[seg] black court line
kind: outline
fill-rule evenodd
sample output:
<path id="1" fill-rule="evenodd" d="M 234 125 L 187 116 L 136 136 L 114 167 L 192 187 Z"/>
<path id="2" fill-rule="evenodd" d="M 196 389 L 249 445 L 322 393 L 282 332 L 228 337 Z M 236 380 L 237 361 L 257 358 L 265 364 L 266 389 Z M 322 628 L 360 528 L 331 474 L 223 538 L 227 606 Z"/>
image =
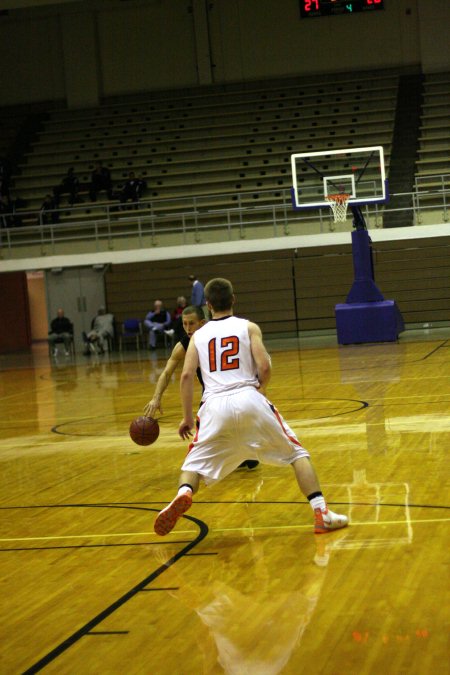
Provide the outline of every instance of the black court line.
<path id="1" fill-rule="evenodd" d="M 208 526 L 204 522 L 185 514 L 183 517 L 198 525 L 200 531 L 198 536 L 181 550 L 115 601 L 67 638 L 24 672 L 21 675 L 31 675 L 40 671 L 82 638 L 91 634 L 93 629 L 127 602 L 140 592 L 171 590 L 178 590 L 169 588 L 158 588 L 150 589 L 145 587 L 162 574 L 179 559 L 189 555 L 189 551 L 201 542 L 207 535 L 209 531 Z M 89 507 L 100 508 L 124 508 L 136 510 L 153 511 L 158 511 L 152 508 L 132 505 L 129 502 L 125 504 L 120 503 L 100 505 L 102 504 L 52 505 L 42 506 L 0 507 L 1 510 L 41 508 L 67 508 L 76 506 L 85 508 Z M 211 501 L 195 502 L 199 504 L 221 504 L 225 503 L 238 504 L 304 504 L 308 502 L 290 501 L 246 501 L 240 502 L 232 501 Z M 404 507 L 406 503 L 388 503 L 382 504 L 370 502 L 328 502 L 331 504 L 353 506 L 363 505 L 367 506 Z M 408 504 L 409 508 L 450 509 L 450 506 L 436 505 Z M 207 553 L 204 555 L 217 555 L 217 553 Z M 115 630 L 107 633 L 114 634 Z"/>
<path id="2" fill-rule="evenodd" d="M 75 549 L 79 550 L 91 548 L 123 547 L 133 547 L 166 545 L 167 541 L 160 541 L 156 542 L 142 542 L 136 543 L 134 542 L 126 543 L 91 544 L 65 545 L 32 547 L 10 548 L 0 548 L 0 553 L 4 552 L 21 551 L 47 551 L 54 550 Z M 175 541 L 171 540 L 171 544 L 186 544 L 190 541 Z"/>
<path id="3" fill-rule="evenodd" d="M 31 547 L 18 547 L 0 548 L 0 553 L 5 553 L 37 551 L 48 551 L 64 549 L 69 549 L 80 550 L 92 548 L 147 546 L 165 545 L 168 543 L 164 540 L 155 542 L 104 544 L 88 544 L 66 545 Z M 308 501 L 285 501 L 247 500 L 243 501 L 233 500 L 205 500 L 201 501 L 197 500 L 194 504 L 201 505 L 219 505 L 223 504 L 234 505 L 275 505 L 279 504 L 286 505 L 307 505 Z M 389 507 L 393 508 L 406 506 L 404 502 L 398 503 L 363 502 L 333 501 L 328 501 L 328 505 L 341 506 L 359 506 L 382 507 Z M 450 506 L 445 505 L 425 504 L 408 504 L 408 508 L 426 509 L 449 510 Z M 20 506 L 0 507 L 0 510 L 50 508 L 49 504 L 40 506 Z M 206 552 L 204 553 L 187 553 L 185 557 L 194 556 L 203 556 L 218 555 L 218 552 Z M 169 544 L 189 544 L 190 542 L 186 540 L 171 540 Z M 136 504 L 161 504 L 158 502 L 136 502 Z M 96 504 L 94 505 L 76 505 L 79 506 L 88 507 L 92 506 L 97 507 L 100 505 Z M 72 506 L 74 505 L 58 505 L 54 508 Z M 121 507 L 122 505 L 116 503 L 115 507 Z M 157 509 L 147 509 L 153 511 Z M 152 589 L 142 589 L 145 590 L 154 590 Z"/>
<path id="4" fill-rule="evenodd" d="M 90 636 L 95 635 L 116 635 L 129 634 L 129 631 L 122 631 L 116 630 L 118 631 L 91 631 L 85 634 Z"/>
<path id="5" fill-rule="evenodd" d="M 179 559 L 186 555 L 189 551 L 200 543 L 207 535 L 209 530 L 206 524 L 202 521 L 191 516 L 185 515 L 183 517 L 196 524 L 200 530 L 198 536 L 166 562 L 148 575 L 142 580 L 76 631 L 69 636 L 53 649 L 22 673 L 22 675 L 31 675 L 40 671 L 48 665 L 82 638 L 89 634 L 98 625 L 140 592 L 150 583 L 162 574 Z M 102 508 L 129 508 L 137 510 L 152 511 L 156 511 L 156 509 L 122 505 L 118 506 L 111 504 L 106 504 Z M 85 508 L 90 505 L 77 505 Z M 102 507 L 99 504 L 91 506 L 98 507 Z"/>
<path id="6" fill-rule="evenodd" d="M 320 373 L 327 372 L 333 374 L 340 374 L 344 369 L 347 372 L 353 372 L 362 370 L 367 371 L 376 370 L 381 367 L 384 368 L 398 364 L 399 359 L 394 356 L 390 355 L 383 357 L 383 363 L 364 364 L 364 366 L 356 365 L 356 352 L 355 355 L 355 364 L 353 367 L 346 364 L 343 370 L 339 367 L 332 370 L 328 369 L 318 369 L 314 368 L 314 373 Z M 423 356 L 411 359 L 402 359 L 402 365 L 406 365 L 419 363 L 425 360 L 436 351 L 444 347 L 450 348 L 450 344 L 445 344 L 450 341 L 447 338 L 444 342 Z M 386 343 L 368 343 L 364 344 L 355 344 L 346 346 L 354 349 L 371 347 L 371 349 L 384 347 Z M 277 353 L 283 352 L 290 353 L 288 352 L 300 353 L 302 349 L 298 348 L 296 349 L 287 349 L 277 350 Z M 415 344 L 412 342 L 402 343 L 402 346 L 408 344 Z M 426 344 L 418 340 L 416 344 Z M 306 367 L 307 369 L 311 366 L 307 363 Z M 303 363 L 301 370 L 306 366 Z M 311 374 L 309 370 L 306 371 Z M 431 340 L 433 343 L 435 340 Z"/>
<path id="7" fill-rule="evenodd" d="M 447 346 L 446 344 L 448 341 L 449 340 L 445 340 L 442 344 L 439 345 L 430 352 L 423 357 L 422 358 L 421 360 L 424 360 L 428 358 L 434 354 L 440 349 Z"/>
<path id="8" fill-rule="evenodd" d="M 297 505 L 308 504 L 308 502 L 290 501 L 263 501 L 259 500 L 235 501 L 219 500 L 221 501 L 195 501 L 194 504 L 230 504 L 234 505 L 243 504 L 269 504 L 274 505 L 278 504 L 289 505 Z M 326 500 L 328 505 L 353 506 L 368 506 L 393 507 L 404 507 L 406 502 L 394 503 L 364 502 L 335 501 Z M 445 505 L 413 504 L 407 503 L 409 508 L 449 509 L 450 509 L 450 506 Z"/>
<path id="9" fill-rule="evenodd" d="M 295 401 L 301 409 L 302 403 L 308 403 L 308 401 L 325 401 L 333 403 L 337 402 L 353 403 L 357 405 L 354 408 L 340 412 L 332 413 L 313 417 L 312 419 L 326 419 L 351 414 L 371 406 L 368 402 L 357 399 L 314 397 L 309 397 L 305 399 L 280 397 L 278 400 L 282 401 L 284 406 L 285 401 Z M 96 433 L 86 433 L 75 431 L 63 431 L 62 428 L 71 425 L 78 425 L 84 422 L 94 423 L 100 419 L 104 420 L 109 417 L 115 420 L 122 415 L 129 415 L 131 420 L 132 413 L 123 412 L 116 414 L 106 415 L 108 416 L 100 415 L 93 417 L 75 419 L 64 422 L 51 427 L 50 431 L 55 434 L 76 437 L 105 437 L 104 433 L 100 431 Z M 309 413 L 318 410 L 323 410 L 323 406 L 320 408 L 310 408 L 301 412 Z M 169 417 L 163 417 L 159 418 L 168 421 Z M 311 419 L 310 415 L 305 419 Z M 126 436 L 125 430 L 123 435 Z"/>
<path id="10" fill-rule="evenodd" d="M 382 403 L 372 403 L 370 407 L 372 408 L 383 407 L 387 404 L 391 407 L 412 406 L 430 406 L 438 404 L 443 404 L 450 403 L 450 401 L 443 398 L 439 397 L 439 400 L 431 401 L 414 401 L 407 399 L 403 402 L 396 402 L 391 398 L 382 396 L 377 398 L 383 398 Z"/>
<path id="11" fill-rule="evenodd" d="M 50 429 L 53 433 L 61 435 L 83 437 L 88 437 L 105 436 L 105 433 L 93 433 L 71 432 L 60 431 L 61 428 L 72 424 L 82 424 L 83 422 L 94 423 L 100 419 L 107 420 L 109 419 L 116 420 L 122 416 L 127 418 L 128 422 L 136 415 L 136 411 L 124 411 L 116 413 L 112 413 L 108 415 L 101 415 L 90 417 L 79 418 L 71 420 L 55 425 Z M 127 424 L 125 423 L 125 429 L 127 428 Z"/>
<path id="12" fill-rule="evenodd" d="M 0 510 L 20 510 L 58 508 L 88 507 L 109 508 L 127 508 L 136 510 L 153 511 L 159 510 L 162 504 L 166 505 L 166 502 L 156 501 L 138 501 L 136 502 L 110 502 L 103 504 L 98 503 L 72 504 L 50 504 L 13 506 L 0 506 Z M 195 500 L 192 505 L 205 504 L 273 504 L 308 505 L 308 500 Z M 353 505 L 387 506 L 391 507 L 404 506 L 404 502 L 398 503 L 387 503 L 383 504 L 371 502 L 329 501 L 328 499 L 327 504 L 354 506 Z M 433 504 L 408 504 L 409 507 L 416 508 L 450 509 L 450 506 Z M 148 508 L 139 508 L 140 505 L 154 505 L 159 507 L 158 509 Z M 170 543 L 185 543 L 183 540 Z M 167 543 L 163 541 L 153 543 Z"/>
<path id="13" fill-rule="evenodd" d="M 179 590 L 179 587 L 162 587 L 160 588 L 145 588 L 141 589 L 141 592 L 148 592 L 167 591 L 175 591 Z"/>

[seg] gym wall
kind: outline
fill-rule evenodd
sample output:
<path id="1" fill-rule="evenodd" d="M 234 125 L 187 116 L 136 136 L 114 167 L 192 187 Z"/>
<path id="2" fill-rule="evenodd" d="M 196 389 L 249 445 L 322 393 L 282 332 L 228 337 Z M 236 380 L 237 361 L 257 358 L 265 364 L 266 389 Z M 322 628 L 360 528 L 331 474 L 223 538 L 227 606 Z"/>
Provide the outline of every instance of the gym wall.
<path id="1" fill-rule="evenodd" d="M 178 295 L 185 295 L 189 303 L 191 288 L 187 275 L 195 273 L 203 283 L 216 276 L 228 278 L 232 281 L 237 299 L 235 313 L 258 323 L 266 335 L 295 335 L 298 331 L 335 329 L 334 305 L 345 301 L 353 280 L 352 250 L 350 244 L 217 256 L 113 265 L 105 276 L 107 305 L 119 323 L 126 318 L 143 319 L 153 307 L 154 299 L 162 299 L 169 311 L 173 310 Z M 386 299 L 396 299 L 406 324 L 448 322 L 450 315 L 450 297 L 448 291 L 448 280 L 450 276 L 450 237 L 385 241 L 372 244 L 376 283 Z"/>
<path id="2" fill-rule="evenodd" d="M 201 0 L 130 0 L 125 3 L 118 0 L 85 0 L 76 2 L 12 10 L 0 17 L 0 78 L 9 85 L 0 90 L 0 106 L 47 101 L 66 103 L 71 107 L 96 106 L 102 98 L 161 89 L 180 88 L 212 83 L 223 84 L 277 77 L 370 68 L 421 66 L 424 72 L 450 69 L 450 56 L 447 28 L 450 23 L 450 3 L 445 0 L 386 0 L 386 11 L 304 20 L 300 20 L 298 0 L 216 0 L 206 3 Z"/>

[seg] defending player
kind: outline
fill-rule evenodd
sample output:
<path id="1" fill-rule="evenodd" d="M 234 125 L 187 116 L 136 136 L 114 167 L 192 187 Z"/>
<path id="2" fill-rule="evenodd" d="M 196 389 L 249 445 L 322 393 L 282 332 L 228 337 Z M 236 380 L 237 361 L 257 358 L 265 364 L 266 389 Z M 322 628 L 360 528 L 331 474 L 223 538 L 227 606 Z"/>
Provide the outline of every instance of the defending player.
<path id="1" fill-rule="evenodd" d="M 192 335 L 207 322 L 202 308 L 192 305 L 185 308 L 182 313 L 182 318 L 183 328 L 186 334 L 175 346 L 165 367 L 159 378 L 152 398 L 144 408 L 144 414 L 149 417 L 154 417 L 157 412 L 163 413 L 161 402 L 163 394 L 170 382 L 172 376 L 179 364 L 183 363 Z M 238 467 L 243 468 L 254 469 L 259 463 L 258 461 L 246 459 Z M 201 375 L 200 369 L 197 369 L 197 376 L 203 388 L 203 381 Z"/>
<path id="2" fill-rule="evenodd" d="M 308 453 L 302 446 L 276 409 L 264 395 L 271 375 L 271 360 L 263 343 L 260 329 L 256 324 L 233 316 L 234 294 L 229 280 L 217 278 L 210 281 L 205 288 L 206 300 L 213 319 L 198 330 L 192 338 L 186 355 L 180 385 L 184 416 L 179 428 L 180 438 L 188 439 L 194 426 L 193 409 L 193 386 L 196 370 L 200 367 L 204 385 L 204 392 L 197 418 L 197 430 L 181 470 L 178 493 L 174 500 L 157 515 L 154 526 L 155 532 L 162 536 L 170 532 L 180 516 L 190 508 L 193 494 L 198 490 L 200 477 L 208 484 L 223 479 L 248 458 L 275 465 L 292 465 L 300 488 L 309 501 L 314 512 L 314 533 L 322 533 L 344 527 L 348 524 L 348 517 L 334 513 L 328 509 Z"/>
<path id="3" fill-rule="evenodd" d="M 159 378 L 152 398 L 147 404 L 144 409 L 144 414 L 149 417 L 155 417 L 156 412 L 163 414 L 161 400 L 164 392 L 168 386 L 171 378 L 177 367 L 184 362 L 185 357 L 191 337 L 206 322 L 203 311 L 200 307 L 188 306 L 182 311 L 182 318 L 183 328 L 186 334 L 174 347 L 165 367 Z"/>

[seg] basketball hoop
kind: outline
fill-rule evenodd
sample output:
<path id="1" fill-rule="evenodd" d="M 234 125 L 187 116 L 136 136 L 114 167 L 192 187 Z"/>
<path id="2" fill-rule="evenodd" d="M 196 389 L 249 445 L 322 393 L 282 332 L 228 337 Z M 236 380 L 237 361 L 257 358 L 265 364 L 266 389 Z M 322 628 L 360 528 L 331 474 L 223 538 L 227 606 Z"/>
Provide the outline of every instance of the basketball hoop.
<path id="1" fill-rule="evenodd" d="M 347 208 L 349 199 L 351 195 L 346 193 L 327 194 L 326 198 L 329 203 L 333 213 L 334 218 L 334 222 L 345 222 L 347 215 Z"/>

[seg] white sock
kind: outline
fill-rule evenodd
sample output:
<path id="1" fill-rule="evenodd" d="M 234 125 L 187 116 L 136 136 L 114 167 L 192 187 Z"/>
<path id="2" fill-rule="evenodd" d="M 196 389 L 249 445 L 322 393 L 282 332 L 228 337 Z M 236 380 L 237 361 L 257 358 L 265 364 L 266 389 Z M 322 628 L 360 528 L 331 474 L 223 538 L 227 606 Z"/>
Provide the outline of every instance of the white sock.
<path id="1" fill-rule="evenodd" d="M 177 496 L 182 495 L 187 493 L 191 493 L 191 495 L 193 494 L 193 490 L 188 486 L 186 485 L 184 485 L 180 487 L 178 491 Z"/>
<path id="2" fill-rule="evenodd" d="M 324 512 L 327 508 L 326 502 L 323 496 L 316 496 L 310 500 L 310 504 L 313 510 L 320 508 Z"/>

